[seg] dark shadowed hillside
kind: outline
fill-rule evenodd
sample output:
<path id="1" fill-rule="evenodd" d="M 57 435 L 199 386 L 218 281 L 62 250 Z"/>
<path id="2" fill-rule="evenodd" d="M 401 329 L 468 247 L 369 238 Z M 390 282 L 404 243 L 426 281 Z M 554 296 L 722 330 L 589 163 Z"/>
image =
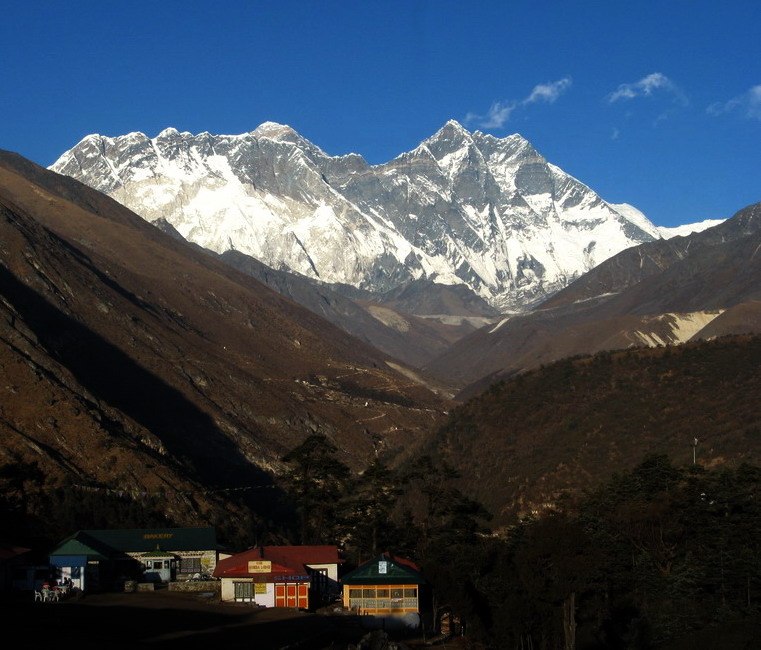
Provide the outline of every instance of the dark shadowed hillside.
<path id="1" fill-rule="evenodd" d="M 167 491 L 166 510 L 182 523 L 208 515 L 211 500 L 230 500 L 214 489 L 271 486 L 283 453 L 316 431 L 335 443 L 343 460 L 357 469 L 378 451 L 412 450 L 439 419 L 443 404 L 400 364 L 227 265 L 163 233 L 112 200 L 71 179 L 49 172 L 15 155 L 2 152 L 0 164 L 0 464 L 34 462 L 41 468 L 46 484 L 66 483 L 119 490 Z M 254 508 L 265 508 L 273 494 L 262 489 L 245 492 Z M 187 491 L 200 495 L 196 503 L 182 494 Z"/>
<path id="2" fill-rule="evenodd" d="M 761 461 L 761 337 L 745 336 L 671 347 L 600 353 L 594 356 L 561 361 L 492 386 L 482 395 L 457 408 L 430 444 L 431 453 L 438 453 L 462 473 L 462 482 L 504 522 L 513 514 L 528 512 L 595 485 L 615 472 L 633 467 L 648 453 L 666 453 L 678 463 L 692 462 L 694 438 L 698 439 L 696 462 L 708 466 Z"/>

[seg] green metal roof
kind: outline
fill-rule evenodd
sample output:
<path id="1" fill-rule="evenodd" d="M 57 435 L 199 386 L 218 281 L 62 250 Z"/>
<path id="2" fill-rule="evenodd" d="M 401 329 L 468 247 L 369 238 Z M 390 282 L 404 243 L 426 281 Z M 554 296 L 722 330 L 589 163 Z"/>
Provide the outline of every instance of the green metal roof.
<path id="1" fill-rule="evenodd" d="M 109 558 L 113 553 L 113 549 L 87 534 L 83 531 L 79 531 L 76 534 L 68 538 L 59 544 L 50 554 L 52 556 L 85 556 L 90 559 L 104 560 Z"/>
<path id="2" fill-rule="evenodd" d="M 350 585 L 369 584 L 425 584 L 426 582 L 422 575 L 413 567 L 412 563 L 401 558 L 395 558 L 389 554 L 382 554 L 356 568 L 342 578 L 342 583 Z"/>
<path id="3" fill-rule="evenodd" d="M 51 555 L 98 555 L 109 557 L 120 553 L 155 552 L 158 546 L 164 551 L 196 551 L 219 550 L 214 527 L 199 527 L 197 528 L 136 529 L 116 530 L 90 530 L 80 531 L 63 542 L 51 552 Z"/>

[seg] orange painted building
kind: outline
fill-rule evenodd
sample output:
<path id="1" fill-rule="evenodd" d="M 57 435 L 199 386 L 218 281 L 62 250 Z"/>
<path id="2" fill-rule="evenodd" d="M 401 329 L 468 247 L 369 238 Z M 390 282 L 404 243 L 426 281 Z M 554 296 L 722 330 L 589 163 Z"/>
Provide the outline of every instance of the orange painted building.
<path id="1" fill-rule="evenodd" d="M 385 553 L 359 566 L 359 567 L 343 577 L 343 606 L 362 615 L 387 616 L 402 616 L 412 613 L 421 613 L 421 588 L 425 587 L 426 583 L 417 566 L 411 561 Z"/>

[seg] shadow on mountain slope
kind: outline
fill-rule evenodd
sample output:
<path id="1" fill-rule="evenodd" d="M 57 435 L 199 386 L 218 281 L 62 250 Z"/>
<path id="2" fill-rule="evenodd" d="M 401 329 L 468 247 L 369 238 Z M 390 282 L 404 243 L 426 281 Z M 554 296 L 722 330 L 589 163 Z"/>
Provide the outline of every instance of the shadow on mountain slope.
<path id="1" fill-rule="evenodd" d="M 19 315 L 54 359 L 67 368 L 84 388 L 99 400 L 120 411 L 143 426 L 159 438 L 170 455 L 175 458 L 187 458 L 191 460 L 196 478 L 207 483 L 228 484 L 243 477 L 250 483 L 254 471 L 257 481 L 271 483 L 269 476 L 246 461 L 232 441 L 217 427 L 211 417 L 186 398 L 181 393 L 141 366 L 119 349 L 88 328 L 65 314 L 19 280 L 4 267 L 0 265 L 0 284 L 3 296 L 15 307 Z M 225 458 L 225 472 L 221 475 L 209 460 Z"/>

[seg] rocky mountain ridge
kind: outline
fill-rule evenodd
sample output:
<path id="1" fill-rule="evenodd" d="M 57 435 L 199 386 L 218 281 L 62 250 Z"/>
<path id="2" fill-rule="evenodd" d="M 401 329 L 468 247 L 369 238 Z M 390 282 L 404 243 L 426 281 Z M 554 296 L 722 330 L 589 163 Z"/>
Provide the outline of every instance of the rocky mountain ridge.
<path id="1" fill-rule="evenodd" d="M 592 190 L 543 158 L 525 138 L 516 134 L 504 138 L 468 131 L 453 120 L 417 147 L 384 164 L 371 166 L 359 155 L 330 156 L 289 127 L 269 122 L 249 133 L 233 136 L 195 135 L 168 128 L 152 139 L 139 132 L 113 138 L 90 134 L 51 167 L 108 194 L 148 220 L 164 218 L 185 238 L 220 254 L 234 249 L 278 270 L 288 270 L 318 280 L 383 293 L 417 280 L 432 280 L 441 284 L 466 286 L 498 310 L 522 310 L 553 293 L 615 253 L 633 245 L 660 238 L 658 230 L 636 208 L 608 204 Z"/>
<path id="2" fill-rule="evenodd" d="M 352 335 L 404 363 L 420 367 L 440 354 L 455 341 L 498 317 L 498 313 L 463 285 L 442 285 L 423 280 L 413 282 L 383 294 L 375 294 L 344 285 L 328 285 L 291 272 L 275 270 L 252 257 L 232 249 L 221 254 L 190 244 L 215 257 L 301 305 Z M 167 220 L 159 219 L 152 224 L 181 242 L 188 243 Z M 456 390 L 446 382 L 434 382 L 438 393 L 452 395 Z"/>
<path id="3" fill-rule="evenodd" d="M 466 397 L 477 393 L 498 379 L 567 357 L 629 347 L 674 345 L 688 341 L 761 331 L 761 258 L 757 253 L 761 244 L 761 204 L 755 204 L 740 211 L 731 218 L 703 232 L 643 244 L 620 252 L 548 299 L 534 311 L 504 319 L 496 325 L 482 328 L 460 340 L 425 367 L 430 371 L 471 386 L 460 395 Z"/>

